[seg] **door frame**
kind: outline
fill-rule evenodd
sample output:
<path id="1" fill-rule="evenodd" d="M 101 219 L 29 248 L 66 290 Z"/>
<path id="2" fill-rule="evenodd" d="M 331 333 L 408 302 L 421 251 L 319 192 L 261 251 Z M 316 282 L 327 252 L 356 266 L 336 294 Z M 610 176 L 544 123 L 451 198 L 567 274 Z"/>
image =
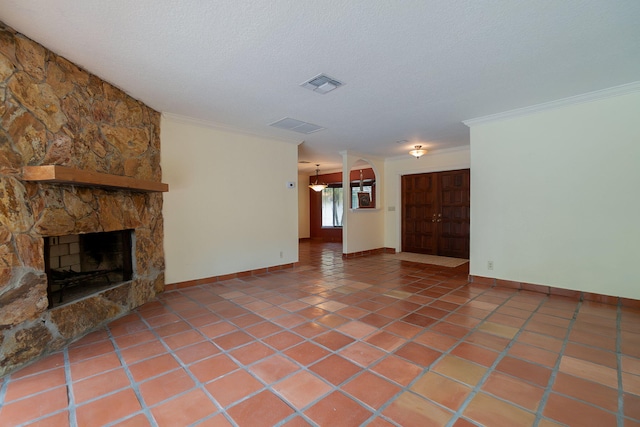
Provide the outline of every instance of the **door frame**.
<path id="1" fill-rule="evenodd" d="M 395 202 L 394 200 L 396 214 L 395 229 L 395 234 L 397 237 L 394 250 L 398 253 L 402 252 L 402 175 L 408 175 L 450 171 L 462 169 L 472 169 L 469 163 L 444 166 L 433 166 L 417 169 L 398 171 L 393 178 L 394 182 L 393 185 L 395 188 Z M 388 206 L 393 206 L 390 202 Z"/>

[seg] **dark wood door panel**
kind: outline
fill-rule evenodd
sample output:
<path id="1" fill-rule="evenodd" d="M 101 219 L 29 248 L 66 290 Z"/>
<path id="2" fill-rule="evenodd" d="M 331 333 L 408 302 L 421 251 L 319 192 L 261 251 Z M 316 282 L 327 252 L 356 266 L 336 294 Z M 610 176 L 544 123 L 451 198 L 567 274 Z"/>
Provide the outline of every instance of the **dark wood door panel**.
<path id="1" fill-rule="evenodd" d="M 468 258 L 469 254 L 470 194 L 470 176 L 469 169 L 426 174 L 406 175 L 402 177 L 402 251 L 430 254 L 464 258 Z"/>
<path id="2" fill-rule="evenodd" d="M 437 243 L 438 239 L 435 221 L 431 221 L 437 208 L 436 181 L 433 176 L 419 175 L 409 175 L 402 178 L 403 218 L 402 223 L 402 251 L 433 254 L 437 251 Z"/>
<path id="3" fill-rule="evenodd" d="M 456 220 L 465 221 L 469 219 L 469 208 L 464 206 L 443 206 L 441 209 L 442 217 L 451 219 Z"/>
<path id="4" fill-rule="evenodd" d="M 448 171 L 439 173 L 439 180 L 441 189 L 440 210 L 442 214 L 442 222 L 438 245 L 438 253 L 443 256 L 447 256 L 461 258 L 469 258 L 469 252 L 470 196 L 470 171 L 466 169 L 464 170 Z"/>

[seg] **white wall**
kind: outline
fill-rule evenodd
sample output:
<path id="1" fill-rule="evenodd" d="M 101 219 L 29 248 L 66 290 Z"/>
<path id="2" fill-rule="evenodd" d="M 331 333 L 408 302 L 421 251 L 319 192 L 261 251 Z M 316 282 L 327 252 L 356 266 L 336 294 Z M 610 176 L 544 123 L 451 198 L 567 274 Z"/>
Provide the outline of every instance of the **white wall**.
<path id="1" fill-rule="evenodd" d="M 457 148 L 430 152 L 418 159 L 407 154 L 405 157 L 385 160 L 384 167 L 386 203 L 383 207 L 385 216 L 384 223 L 385 232 L 384 239 L 384 247 L 395 248 L 398 253 L 401 249 L 401 179 L 402 175 L 436 172 L 448 170 L 465 169 L 470 168 L 470 151 L 469 146 Z"/>
<path id="2" fill-rule="evenodd" d="M 297 182 L 297 145 L 210 127 L 178 117 L 162 115 L 161 129 L 163 181 L 169 183 L 170 189 L 165 195 L 163 208 L 166 264 L 166 283 L 173 283 L 296 262 L 298 258 L 298 190 L 286 188 L 287 181 Z"/>
<path id="3" fill-rule="evenodd" d="M 310 216 L 309 183 L 309 175 L 298 175 L 298 238 L 310 238 Z"/>
<path id="4" fill-rule="evenodd" d="M 383 209 L 385 197 L 384 192 L 384 162 L 378 159 L 367 157 L 354 153 L 342 152 L 343 160 L 343 188 L 350 188 L 350 172 L 352 167 L 357 161 L 362 159 L 370 164 L 376 176 L 376 207 L 369 209 L 350 209 L 351 203 L 351 191 L 344 191 L 343 240 L 343 252 L 348 254 L 363 251 L 377 249 L 384 247 L 384 213 Z"/>
<path id="5" fill-rule="evenodd" d="M 555 109 L 515 118 L 471 126 L 471 274 L 569 289 L 640 299 L 640 275 L 637 270 L 640 259 L 640 92 Z M 488 260 L 494 261 L 494 270 L 487 270 Z"/>

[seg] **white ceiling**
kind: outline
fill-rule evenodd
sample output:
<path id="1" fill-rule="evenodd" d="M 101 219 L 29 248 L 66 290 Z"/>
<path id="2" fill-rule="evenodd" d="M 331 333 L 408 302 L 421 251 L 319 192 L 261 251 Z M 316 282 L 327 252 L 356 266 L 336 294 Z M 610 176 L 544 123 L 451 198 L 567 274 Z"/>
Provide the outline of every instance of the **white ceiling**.
<path id="1" fill-rule="evenodd" d="M 384 158 L 405 155 L 417 143 L 434 150 L 470 144 L 468 130 L 461 121 L 599 90 L 640 80 L 640 0 L 397 0 L 44 0 L 0 0 L 0 19 L 13 28 L 121 88 L 152 108 L 268 137 L 303 142 L 299 159 L 321 164 L 321 170 L 341 167 L 340 150 L 350 150 Z M 307 136 L 267 126 L 286 116 L 327 128 Z M 323 96 L 298 85 L 322 72 L 346 84 Z M 310 164 L 300 170 L 313 172 L 315 166 Z"/>

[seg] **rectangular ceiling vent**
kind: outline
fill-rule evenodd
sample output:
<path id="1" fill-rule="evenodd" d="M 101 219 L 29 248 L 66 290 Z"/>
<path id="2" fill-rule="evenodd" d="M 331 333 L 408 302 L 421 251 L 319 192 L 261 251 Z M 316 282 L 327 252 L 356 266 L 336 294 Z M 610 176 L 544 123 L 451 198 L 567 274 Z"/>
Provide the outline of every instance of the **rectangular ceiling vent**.
<path id="1" fill-rule="evenodd" d="M 325 94 L 343 85 L 343 83 L 324 74 L 320 74 L 305 82 L 300 85 L 301 86 L 321 94 Z"/>
<path id="2" fill-rule="evenodd" d="M 269 126 L 292 131 L 305 134 L 309 134 L 320 131 L 326 128 L 317 125 L 301 121 L 293 118 L 286 117 L 270 124 Z"/>

